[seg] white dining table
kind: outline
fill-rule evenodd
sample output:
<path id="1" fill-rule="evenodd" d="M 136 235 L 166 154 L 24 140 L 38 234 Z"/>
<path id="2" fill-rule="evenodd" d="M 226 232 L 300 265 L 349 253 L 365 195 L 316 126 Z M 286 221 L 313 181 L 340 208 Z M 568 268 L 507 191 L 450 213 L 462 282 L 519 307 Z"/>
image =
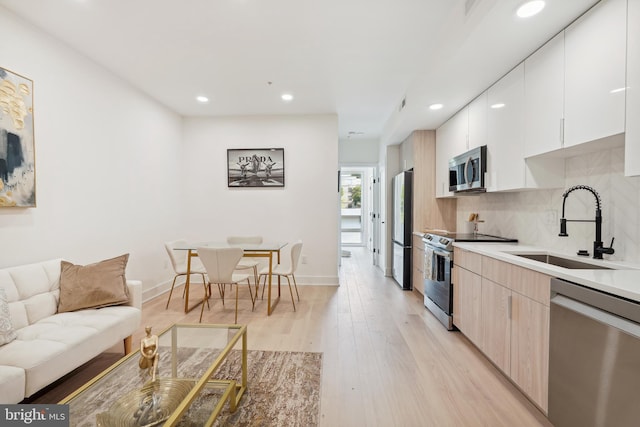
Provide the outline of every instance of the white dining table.
<path id="1" fill-rule="evenodd" d="M 185 244 L 174 247 L 175 250 L 183 250 L 188 251 L 187 264 L 187 272 L 185 284 L 185 301 L 184 312 L 187 313 L 205 301 L 202 300 L 190 307 L 189 304 L 189 294 L 191 263 L 192 257 L 198 257 L 197 249 L 201 247 L 218 248 L 225 248 L 234 247 L 243 249 L 244 252 L 243 257 L 262 258 L 268 258 L 269 273 L 267 282 L 268 282 L 267 314 L 269 317 L 280 300 L 281 292 L 281 280 L 278 276 L 278 294 L 276 299 L 272 301 L 272 286 L 273 256 L 276 255 L 276 262 L 280 265 L 280 251 L 289 243 L 285 242 L 265 242 L 258 244 L 253 243 L 231 244 L 224 242 L 214 242 L 189 242 Z"/>

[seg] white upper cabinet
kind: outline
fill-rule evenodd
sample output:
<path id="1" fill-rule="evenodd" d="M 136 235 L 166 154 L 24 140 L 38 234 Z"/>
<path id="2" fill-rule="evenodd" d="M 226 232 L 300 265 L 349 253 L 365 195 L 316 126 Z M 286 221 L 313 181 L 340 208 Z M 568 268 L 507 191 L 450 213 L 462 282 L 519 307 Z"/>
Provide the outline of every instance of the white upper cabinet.
<path id="1" fill-rule="evenodd" d="M 450 158 L 468 151 L 468 118 L 469 110 L 468 106 L 465 106 L 448 121 L 450 126 L 451 148 L 451 154 Z"/>
<path id="2" fill-rule="evenodd" d="M 640 175 L 640 1 L 632 0 L 628 2 L 627 72 L 626 117 L 625 154 L 625 175 L 630 176 L 635 176 Z"/>
<path id="3" fill-rule="evenodd" d="M 566 147 L 625 132 L 625 97 L 626 25 L 626 0 L 603 0 L 565 30 L 565 80 L 564 145 Z M 629 3 L 638 2 L 633 0 Z"/>
<path id="4" fill-rule="evenodd" d="M 488 191 L 500 191 L 521 188 L 525 188 L 525 165 L 523 151 L 524 129 L 524 63 L 523 62 L 488 89 L 488 130 L 487 159 L 487 175 L 485 181 Z"/>
<path id="5" fill-rule="evenodd" d="M 609 147 L 625 138 L 625 175 L 640 175 L 640 50 L 640 0 L 602 0 L 477 98 L 437 131 L 437 195 L 451 196 L 444 183 L 448 180 L 448 159 L 467 150 L 487 144 L 487 172 L 484 183 L 488 191 L 505 191 L 529 188 L 561 188 L 564 184 L 564 155 Z M 564 152 L 548 156 L 543 155 L 559 150 Z"/>
<path id="6" fill-rule="evenodd" d="M 556 150 L 562 148 L 562 144 L 564 108 L 564 32 L 561 32 L 532 55 L 525 60 L 525 90 L 524 123 L 525 127 L 524 138 L 524 156 L 528 157 Z"/>
<path id="7" fill-rule="evenodd" d="M 482 146 L 487 144 L 487 122 L 488 118 L 487 113 L 487 99 L 488 93 L 485 91 L 468 105 L 468 127 L 467 150 Z"/>
<path id="8" fill-rule="evenodd" d="M 454 195 L 449 190 L 449 174 L 448 163 L 451 158 L 466 151 L 468 124 L 468 118 L 467 107 L 465 107 L 436 130 L 436 190 L 435 188 L 436 197 L 450 197 Z"/>

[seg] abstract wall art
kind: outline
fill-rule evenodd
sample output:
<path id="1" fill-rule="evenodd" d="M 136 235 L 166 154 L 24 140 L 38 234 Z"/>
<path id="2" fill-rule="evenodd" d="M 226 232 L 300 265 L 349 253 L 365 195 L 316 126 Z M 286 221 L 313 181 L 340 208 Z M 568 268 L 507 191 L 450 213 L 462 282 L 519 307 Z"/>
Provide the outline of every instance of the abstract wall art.
<path id="1" fill-rule="evenodd" d="M 284 159 L 284 148 L 259 148 L 257 149 L 228 149 L 227 153 L 228 187 L 284 187 L 285 180 Z"/>
<path id="2" fill-rule="evenodd" d="M 33 81 L 29 79 L 4 68 L 0 67 L 0 207 L 36 207 L 34 127 L 33 112 Z"/>

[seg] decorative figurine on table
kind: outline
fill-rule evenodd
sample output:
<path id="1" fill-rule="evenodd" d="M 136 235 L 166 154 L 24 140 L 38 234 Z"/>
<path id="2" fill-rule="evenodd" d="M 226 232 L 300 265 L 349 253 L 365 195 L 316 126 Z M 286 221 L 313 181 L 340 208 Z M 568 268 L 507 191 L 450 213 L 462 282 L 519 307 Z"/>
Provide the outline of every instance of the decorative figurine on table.
<path id="1" fill-rule="evenodd" d="M 151 381 L 154 382 L 156 378 L 157 365 L 159 360 L 158 347 L 158 336 L 151 334 L 151 326 L 145 327 L 146 336 L 140 341 L 140 350 L 141 356 L 139 362 L 139 367 L 142 369 L 147 369 L 151 377 Z"/>

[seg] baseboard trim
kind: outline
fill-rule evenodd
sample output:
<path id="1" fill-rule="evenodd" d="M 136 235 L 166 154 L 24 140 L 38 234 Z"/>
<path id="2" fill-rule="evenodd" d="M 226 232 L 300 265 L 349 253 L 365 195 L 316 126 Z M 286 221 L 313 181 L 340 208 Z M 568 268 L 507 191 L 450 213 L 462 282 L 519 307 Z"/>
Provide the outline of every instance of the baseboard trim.
<path id="1" fill-rule="evenodd" d="M 300 276 L 296 275 L 296 281 L 299 286 L 312 285 L 316 285 L 339 286 L 339 278 L 336 276 Z M 169 292 L 173 279 L 161 282 L 154 286 L 143 290 L 142 297 L 142 301 L 146 302 L 156 297 Z M 182 288 L 185 282 L 181 282 L 175 284 L 174 292 L 178 292 L 182 295 Z M 286 285 L 286 279 L 283 279 L 281 283 Z M 201 281 L 194 282 L 198 285 Z"/>
<path id="2" fill-rule="evenodd" d="M 142 297 L 143 302 L 146 302 L 158 296 L 168 292 L 170 290 L 173 279 L 172 280 L 161 282 L 156 285 L 149 288 L 143 290 Z M 184 285 L 184 282 L 180 283 L 176 283 L 174 290 L 180 288 Z"/>
<path id="3" fill-rule="evenodd" d="M 335 286 L 339 285 L 339 278 L 336 276 L 300 276 L 296 275 L 296 281 L 298 285 L 331 285 Z M 286 284 L 286 279 L 284 281 Z"/>

